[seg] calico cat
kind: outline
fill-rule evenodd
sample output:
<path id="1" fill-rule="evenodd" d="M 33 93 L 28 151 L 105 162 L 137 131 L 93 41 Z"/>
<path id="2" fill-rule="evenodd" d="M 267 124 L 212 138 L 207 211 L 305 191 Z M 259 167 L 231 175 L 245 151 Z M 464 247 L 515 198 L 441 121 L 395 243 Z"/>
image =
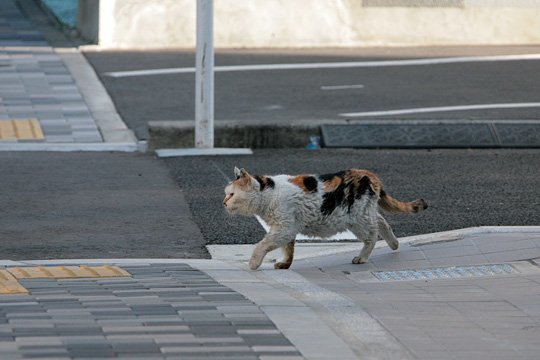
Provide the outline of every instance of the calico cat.
<path id="1" fill-rule="evenodd" d="M 366 263 L 380 235 L 394 251 L 399 244 L 391 228 L 378 211 L 379 206 L 384 210 L 392 212 L 415 213 L 427 208 L 427 203 L 422 199 L 409 202 L 398 201 L 384 191 L 380 179 L 373 173 L 367 170 L 353 169 L 338 172 L 333 174 L 315 175 L 302 175 L 252 176 L 244 169 L 234 168 L 236 179 L 225 187 L 225 197 L 223 203 L 228 213 L 248 216 L 257 214 L 269 224 L 270 232 L 257 244 L 248 265 L 253 271 L 258 268 L 268 252 L 281 247 L 285 258 L 273 266 L 277 269 L 288 269 L 293 262 L 295 238 L 298 233 L 310 236 L 327 237 L 349 229 L 364 245 L 359 255 L 353 258 L 352 263 L 357 264 Z"/>

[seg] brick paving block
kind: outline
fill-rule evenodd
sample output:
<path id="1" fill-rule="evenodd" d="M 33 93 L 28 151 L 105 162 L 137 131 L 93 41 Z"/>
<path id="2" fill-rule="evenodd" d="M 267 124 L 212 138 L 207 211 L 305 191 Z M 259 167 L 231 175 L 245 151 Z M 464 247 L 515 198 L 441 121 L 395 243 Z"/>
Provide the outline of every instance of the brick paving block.
<path id="1" fill-rule="evenodd" d="M 210 354 L 213 353 L 217 353 L 221 355 L 228 353 L 230 355 L 237 354 L 241 355 L 247 352 L 251 352 L 253 350 L 248 346 L 231 345 L 233 346 L 215 346 L 211 347 L 207 346 L 204 347 L 200 346 L 179 346 L 165 347 L 161 347 L 161 351 L 166 354 L 173 353 L 181 354 L 184 353 L 206 353 Z"/>
<path id="2" fill-rule="evenodd" d="M 273 335 L 280 334 L 282 333 L 278 330 L 273 328 L 261 329 L 254 328 L 254 329 L 247 328 L 247 329 L 243 328 L 237 330 L 238 334 L 243 335 Z"/>
<path id="3" fill-rule="evenodd" d="M 139 341 L 136 343 L 116 343 L 111 346 L 114 352 L 120 355 L 126 355 L 130 353 L 133 355 L 138 354 L 158 353 L 162 354 L 160 348 L 155 342 L 151 341 L 146 342 L 144 341 Z"/>
<path id="4" fill-rule="evenodd" d="M 286 337 L 281 334 L 277 334 L 273 335 L 269 334 L 258 334 L 256 335 L 252 334 L 248 335 L 244 333 L 242 337 L 246 343 L 251 346 L 293 346 L 290 342 Z"/>
<path id="5" fill-rule="evenodd" d="M 23 358 L 49 358 L 47 359 L 56 358 L 69 358 L 69 353 L 67 350 L 60 348 L 40 348 L 42 349 L 28 350 L 24 350 L 20 349 L 19 351 L 23 356 Z"/>
<path id="6" fill-rule="evenodd" d="M 237 333 L 236 328 L 231 326 L 223 325 L 205 325 L 199 324 L 197 325 L 191 325 L 190 328 L 194 334 L 199 335 L 233 335 Z"/>
<path id="7" fill-rule="evenodd" d="M 252 347 L 255 352 L 266 353 L 295 353 L 297 352 L 294 346 L 281 346 L 263 345 L 260 345 L 256 346 L 252 346 Z"/>

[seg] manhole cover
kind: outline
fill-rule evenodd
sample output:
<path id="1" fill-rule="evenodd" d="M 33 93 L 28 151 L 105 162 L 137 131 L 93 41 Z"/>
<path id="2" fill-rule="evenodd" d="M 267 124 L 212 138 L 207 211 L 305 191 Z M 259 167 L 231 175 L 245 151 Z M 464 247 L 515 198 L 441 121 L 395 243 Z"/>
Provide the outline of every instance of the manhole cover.
<path id="1" fill-rule="evenodd" d="M 440 279 L 450 279 L 472 277 L 492 276 L 496 275 L 518 273 L 518 271 L 512 266 L 508 264 L 492 264 L 488 265 L 466 266 L 442 267 L 423 269 L 390 271 L 377 271 L 372 273 L 376 278 L 382 281 L 396 281 L 417 280 Z"/>

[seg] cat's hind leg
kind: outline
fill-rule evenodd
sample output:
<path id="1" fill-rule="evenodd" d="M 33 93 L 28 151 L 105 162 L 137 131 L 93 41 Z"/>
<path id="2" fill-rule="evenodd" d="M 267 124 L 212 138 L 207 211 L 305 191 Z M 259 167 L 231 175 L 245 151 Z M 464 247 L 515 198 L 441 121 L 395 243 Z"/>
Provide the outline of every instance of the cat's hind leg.
<path id="1" fill-rule="evenodd" d="M 277 262 L 274 264 L 274 268 L 277 269 L 289 269 L 293 261 L 294 255 L 294 253 L 295 239 L 287 244 L 281 247 L 284 257 L 282 261 L 281 262 Z"/>
<path id="2" fill-rule="evenodd" d="M 350 229 L 356 237 L 365 243 L 359 255 L 353 258 L 352 263 L 355 264 L 361 264 L 366 262 L 371 254 L 375 246 L 378 239 L 378 223 L 375 217 L 364 224 L 357 224 L 351 227 Z"/>
<path id="3" fill-rule="evenodd" d="M 392 250 L 397 250 L 399 246 L 399 243 L 390 226 L 386 221 L 383 216 L 379 213 L 377 215 L 377 221 L 379 234 L 382 239 L 384 239 Z"/>

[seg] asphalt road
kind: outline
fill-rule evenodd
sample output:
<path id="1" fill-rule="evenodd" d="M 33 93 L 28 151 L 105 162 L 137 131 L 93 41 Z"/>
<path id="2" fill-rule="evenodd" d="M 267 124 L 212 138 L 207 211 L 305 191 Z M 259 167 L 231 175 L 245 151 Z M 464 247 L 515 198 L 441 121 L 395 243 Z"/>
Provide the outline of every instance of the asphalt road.
<path id="1" fill-rule="evenodd" d="M 333 150 L 256 150 L 254 156 L 206 157 L 189 157 L 164 160 L 171 170 L 189 205 L 196 223 L 200 228 L 206 242 L 212 244 L 227 243 L 255 243 L 264 235 L 263 229 L 254 218 L 229 217 L 222 208 L 223 189 L 228 180 L 233 177 L 233 166 L 244 167 L 253 174 L 273 174 L 328 173 L 353 167 L 370 169 L 379 174 L 388 193 L 401 200 L 412 200 L 423 196 L 430 206 L 425 212 L 411 215 L 387 214 L 386 217 L 398 237 L 478 226 L 540 225 L 540 188 L 537 183 L 540 176 L 540 150 L 355 150 L 351 149 Z"/>
<path id="2" fill-rule="evenodd" d="M 540 207 L 540 150 L 355 150 L 351 149 L 329 150 L 280 149 L 276 150 L 256 150 L 253 156 L 192 157 L 164 159 L 142 154 L 94 153 L 0 153 L 0 182 L 5 190 L 0 193 L 0 251 L 4 259 L 92 258 L 207 258 L 205 244 L 230 244 L 255 243 L 264 236 L 264 231 L 254 218 L 228 216 L 222 206 L 224 186 L 233 175 L 234 166 L 245 167 L 254 174 L 307 173 L 326 173 L 354 167 L 371 169 L 380 175 L 388 192 L 400 200 L 410 200 L 422 197 L 431 205 L 425 212 L 411 215 L 385 214 L 398 237 L 486 225 L 540 225 Z"/>
<path id="3" fill-rule="evenodd" d="M 49 153 L 0 152 L 0 183 L 3 189 L 0 193 L 0 253 L 2 259 L 19 260 L 72 258 L 205 258 L 209 256 L 204 246 L 204 240 L 192 217 L 182 194 L 172 179 L 166 165 L 147 155 L 114 153 Z"/>
<path id="4" fill-rule="evenodd" d="M 523 60 L 519 61 L 493 61 L 401 66 L 384 66 L 330 69 L 309 69 L 215 72 L 215 120 L 268 120 L 278 122 L 288 122 L 300 119 L 343 119 L 342 113 L 380 111 L 403 109 L 484 104 L 540 102 L 540 60 Z M 125 122 L 135 131 L 140 140 L 147 137 L 146 122 L 153 120 L 194 120 L 194 73 L 119 77 L 108 76 L 109 72 L 187 67 L 194 67 L 193 51 L 166 51 L 86 51 L 85 55 L 108 90 Z M 410 60 L 427 58 L 484 56 L 540 53 L 540 46 L 509 46 L 505 47 L 453 47 L 292 50 L 252 50 L 216 51 L 215 65 L 302 64 L 366 61 Z M 538 119 L 540 111 L 536 108 L 468 110 L 441 112 L 418 113 L 371 117 L 368 119 L 511 119 Z"/>

